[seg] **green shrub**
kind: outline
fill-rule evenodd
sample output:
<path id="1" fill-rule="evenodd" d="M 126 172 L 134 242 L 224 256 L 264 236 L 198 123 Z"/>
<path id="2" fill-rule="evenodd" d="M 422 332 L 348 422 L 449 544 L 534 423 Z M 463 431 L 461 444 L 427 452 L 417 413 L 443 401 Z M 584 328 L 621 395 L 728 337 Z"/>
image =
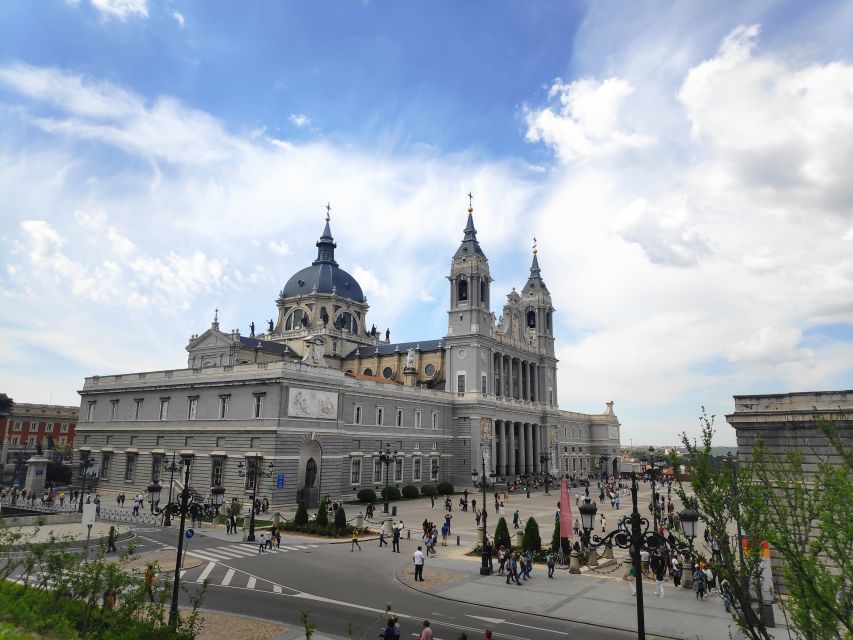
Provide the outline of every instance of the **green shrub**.
<path id="1" fill-rule="evenodd" d="M 318 507 L 318 510 L 316 515 L 315 522 L 318 527 L 328 527 L 329 522 L 328 521 L 327 505 L 325 501 L 321 501 Z"/>
<path id="2" fill-rule="evenodd" d="M 437 493 L 443 495 L 451 495 L 454 493 L 454 489 L 453 485 L 449 482 L 444 481 L 437 484 Z"/>
<path id="3" fill-rule="evenodd" d="M 561 545 L 560 536 L 560 522 L 556 521 L 551 543 L 551 550 L 555 553 L 559 553 Z"/>
<path id="4" fill-rule="evenodd" d="M 541 538 L 537 521 L 532 516 L 528 518 L 522 540 L 522 546 L 527 549 L 538 551 L 541 549 Z"/>
<path id="5" fill-rule="evenodd" d="M 392 485 L 382 489 L 382 495 L 383 499 L 392 500 L 399 500 L 401 497 L 401 493 L 399 488 Z"/>
<path id="6" fill-rule="evenodd" d="M 421 487 L 420 491 L 423 496 L 433 496 L 437 495 L 437 492 L 435 486 L 431 484 L 426 484 Z"/>
<path id="7" fill-rule="evenodd" d="M 494 538 L 494 547 L 499 549 L 502 545 L 508 549 L 512 546 L 509 532 L 506 520 L 502 515 L 498 521 L 495 531 Z"/>
<path id="8" fill-rule="evenodd" d="M 413 485 L 405 485 L 402 490 L 402 494 L 404 498 L 410 499 L 417 498 L 419 494 L 419 491 L 417 487 Z"/>
<path id="9" fill-rule="evenodd" d="M 345 511 L 342 505 L 339 505 L 335 513 L 334 524 L 334 528 L 341 530 L 347 528 L 346 516 Z"/>
<path id="10" fill-rule="evenodd" d="M 369 488 L 361 489 L 357 494 L 357 499 L 362 502 L 371 503 L 376 502 L 377 498 L 377 494 L 373 489 Z"/>
<path id="11" fill-rule="evenodd" d="M 308 512 L 304 501 L 299 501 L 296 513 L 294 520 L 296 524 L 307 524 L 309 520 Z"/>

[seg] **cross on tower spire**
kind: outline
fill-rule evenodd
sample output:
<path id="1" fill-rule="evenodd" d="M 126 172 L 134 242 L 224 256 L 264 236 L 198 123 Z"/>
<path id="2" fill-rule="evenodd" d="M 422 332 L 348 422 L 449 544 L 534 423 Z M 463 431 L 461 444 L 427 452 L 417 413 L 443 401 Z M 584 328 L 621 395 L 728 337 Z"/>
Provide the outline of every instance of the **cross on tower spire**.
<path id="1" fill-rule="evenodd" d="M 331 207 L 329 202 L 327 202 L 326 210 L 326 214 L 325 218 L 326 222 L 330 221 L 330 215 Z"/>

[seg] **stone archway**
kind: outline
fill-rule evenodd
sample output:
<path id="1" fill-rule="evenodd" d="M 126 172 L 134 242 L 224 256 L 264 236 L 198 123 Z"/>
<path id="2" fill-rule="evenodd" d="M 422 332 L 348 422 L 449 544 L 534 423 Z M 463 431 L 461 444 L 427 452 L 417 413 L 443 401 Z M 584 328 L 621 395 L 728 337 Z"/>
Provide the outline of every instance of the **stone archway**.
<path id="1" fill-rule="evenodd" d="M 307 508 L 316 508 L 319 503 L 322 472 L 322 451 L 320 445 L 316 440 L 311 439 L 303 442 L 300 448 L 297 479 L 297 500 L 304 501 Z"/>
<path id="2" fill-rule="evenodd" d="M 612 469 L 613 467 L 612 473 L 613 477 L 617 479 L 619 478 L 619 458 L 617 454 L 612 461 Z"/>

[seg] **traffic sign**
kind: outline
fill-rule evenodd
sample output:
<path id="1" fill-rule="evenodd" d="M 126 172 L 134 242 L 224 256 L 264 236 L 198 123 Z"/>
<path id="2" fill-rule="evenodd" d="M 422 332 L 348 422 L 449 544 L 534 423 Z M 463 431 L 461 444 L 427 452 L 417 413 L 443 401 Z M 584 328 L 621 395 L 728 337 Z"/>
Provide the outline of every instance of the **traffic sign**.
<path id="1" fill-rule="evenodd" d="M 276 488 L 279 489 L 283 489 L 285 484 L 285 475 L 282 473 L 277 475 Z"/>
<path id="2" fill-rule="evenodd" d="M 187 539 L 191 539 L 194 535 L 194 529 L 190 528 L 188 528 L 185 532 L 185 536 Z"/>

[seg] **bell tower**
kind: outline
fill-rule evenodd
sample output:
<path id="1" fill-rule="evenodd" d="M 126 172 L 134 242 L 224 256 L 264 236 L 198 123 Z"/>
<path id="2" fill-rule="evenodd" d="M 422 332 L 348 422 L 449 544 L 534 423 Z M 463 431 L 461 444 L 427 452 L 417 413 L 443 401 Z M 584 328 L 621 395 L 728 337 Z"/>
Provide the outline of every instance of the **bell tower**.
<path id="1" fill-rule="evenodd" d="M 535 236 L 533 242 L 533 256 L 528 279 L 521 293 L 520 302 L 524 311 L 523 321 L 526 335 L 534 337 L 540 351 L 543 355 L 554 357 L 553 315 L 554 309 L 549 291 L 541 276 L 541 272 L 538 262 L 538 250 Z"/>
<path id="2" fill-rule="evenodd" d="M 468 193 L 469 203 L 467 222 L 462 241 L 452 258 L 450 273 L 448 277 L 450 288 L 450 300 L 448 330 L 448 336 L 456 336 L 470 334 L 485 333 L 491 328 L 490 295 L 490 286 L 492 279 L 490 275 L 488 261 L 477 240 L 473 217 L 472 195 Z"/>

